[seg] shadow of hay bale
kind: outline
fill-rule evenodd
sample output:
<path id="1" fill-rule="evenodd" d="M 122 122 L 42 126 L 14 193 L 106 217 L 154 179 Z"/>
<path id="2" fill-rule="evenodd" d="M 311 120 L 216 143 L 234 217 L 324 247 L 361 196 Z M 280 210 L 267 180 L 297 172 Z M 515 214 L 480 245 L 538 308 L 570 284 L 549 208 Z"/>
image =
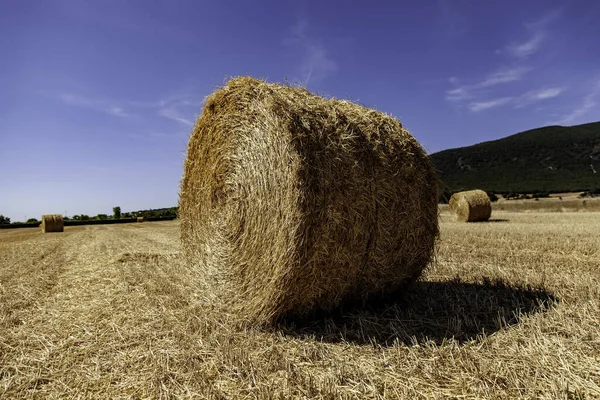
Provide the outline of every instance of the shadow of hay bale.
<path id="1" fill-rule="evenodd" d="M 490 219 L 486 221 L 480 221 L 477 223 L 506 223 L 511 221 L 508 219 Z"/>
<path id="2" fill-rule="evenodd" d="M 389 347 L 396 342 L 409 345 L 431 341 L 439 345 L 448 340 L 453 339 L 460 343 L 477 339 L 478 335 L 488 335 L 519 322 L 522 317 L 532 313 L 543 312 L 559 301 L 554 295 L 540 288 L 512 286 L 501 280 L 490 280 L 484 277 L 480 283 L 464 283 L 458 277 L 454 280 L 442 282 L 417 282 L 404 292 L 378 299 L 367 306 L 355 307 L 347 305 L 331 313 L 320 313 L 301 319 L 283 318 L 276 327 L 284 334 L 303 339 L 313 339 L 336 343 L 344 341 L 361 345 L 376 344 Z"/>

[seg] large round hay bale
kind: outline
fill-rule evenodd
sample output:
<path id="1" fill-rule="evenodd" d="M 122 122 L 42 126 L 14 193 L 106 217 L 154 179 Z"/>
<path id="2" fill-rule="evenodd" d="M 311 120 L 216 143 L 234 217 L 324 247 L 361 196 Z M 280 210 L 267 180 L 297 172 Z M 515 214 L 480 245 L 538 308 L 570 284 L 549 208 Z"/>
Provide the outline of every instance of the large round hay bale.
<path id="1" fill-rule="evenodd" d="M 465 222 L 470 222 L 487 221 L 491 215 L 491 204 L 490 199 L 486 192 L 479 190 L 471 190 L 456 193 L 452 195 L 449 201 L 449 206 L 453 209 L 456 214 L 457 220 Z"/>
<path id="2" fill-rule="evenodd" d="M 137 222 L 140 223 L 144 222 L 144 217 L 137 217 Z"/>
<path id="3" fill-rule="evenodd" d="M 202 293 L 224 315 L 256 324 L 270 323 L 282 315 L 304 314 L 317 309 L 331 309 L 344 300 L 359 300 L 399 289 L 419 276 L 431 259 L 438 233 L 437 178 L 430 160 L 418 143 L 397 120 L 380 112 L 348 102 L 316 96 L 301 88 L 270 84 L 248 77 L 230 79 L 227 85 L 208 97 L 189 141 L 179 202 L 182 248 L 189 265 L 197 270 L 206 286 Z"/>
<path id="4" fill-rule="evenodd" d="M 63 218 L 61 214 L 50 214 L 42 216 L 41 228 L 43 233 L 54 232 L 63 232 L 64 230 Z"/>

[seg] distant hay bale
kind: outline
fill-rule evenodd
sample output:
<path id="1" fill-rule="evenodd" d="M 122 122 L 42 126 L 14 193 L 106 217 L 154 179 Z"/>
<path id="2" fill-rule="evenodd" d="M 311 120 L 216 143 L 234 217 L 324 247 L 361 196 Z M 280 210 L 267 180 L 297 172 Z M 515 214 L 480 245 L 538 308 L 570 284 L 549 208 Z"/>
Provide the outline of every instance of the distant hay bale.
<path id="1" fill-rule="evenodd" d="M 465 222 L 470 222 L 487 221 L 491 215 L 491 202 L 487 193 L 481 190 L 470 190 L 456 193 L 452 195 L 449 201 L 449 205 L 456 213 L 457 220 Z"/>
<path id="2" fill-rule="evenodd" d="M 63 218 L 61 214 L 50 214 L 42 216 L 41 228 L 43 233 L 54 232 L 63 232 L 64 230 Z"/>
<path id="3" fill-rule="evenodd" d="M 382 113 L 349 102 L 319 97 L 304 89 L 271 84 L 248 77 L 230 79 L 227 85 L 208 97 L 189 141 L 179 205 L 182 247 L 187 263 L 200 274 L 210 304 L 234 319 L 254 324 L 268 324 L 285 315 L 303 315 L 318 309 L 331 309 L 344 300 L 360 300 L 399 289 L 419 276 L 431 260 L 438 231 L 437 191 L 438 180 L 431 162 L 418 143 L 397 120 Z"/>
<path id="4" fill-rule="evenodd" d="M 144 222 L 144 217 L 137 217 L 137 222 L 139 223 Z"/>

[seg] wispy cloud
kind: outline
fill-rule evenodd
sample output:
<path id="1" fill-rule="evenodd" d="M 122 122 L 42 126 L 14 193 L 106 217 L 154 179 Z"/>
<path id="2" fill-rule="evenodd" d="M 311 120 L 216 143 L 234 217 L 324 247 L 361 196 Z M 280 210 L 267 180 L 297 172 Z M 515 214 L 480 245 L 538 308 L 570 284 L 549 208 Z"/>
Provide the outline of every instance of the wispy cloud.
<path id="1" fill-rule="evenodd" d="M 129 101 L 128 104 L 133 107 L 150 109 L 155 111 L 158 115 L 189 126 L 193 126 L 194 122 L 193 117 L 198 110 L 200 105 L 202 102 L 193 98 L 193 96 L 179 94 L 170 96 L 154 101 Z"/>
<path id="2" fill-rule="evenodd" d="M 512 55 L 516 57 L 523 58 L 530 56 L 538 51 L 545 37 L 545 33 L 541 32 L 535 32 L 531 38 L 524 42 L 518 43 L 513 43 L 507 47 L 508 52 Z"/>
<path id="3" fill-rule="evenodd" d="M 524 25 L 526 28 L 532 31 L 537 31 L 541 30 L 546 29 L 548 25 L 560 17 L 563 12 L 559 9 L 553 9 L 540 16 L 540 18 L 527 22 Z"/>
<path id="4" fill-rule="evenodd" d="M 518 66 L 520 67 L 508 68 L 504 68 L 487 75 L 485 78 L 480 81 L 470 85 L 462 85 L 449 90 L 446 93 L 446 100 L 454 102 L 461 102 L 467 100 L 473 99 L 484 93 L 483 89 L 506 83 L 517 81 L 521 79 L 531 69 L 527 68 Z M 451 78 L 451 83 L 455 84 L 459 81 L 455 78 Z"/>
<path id="5" fill-rule="evenodd" d="M 520 96 L 515 100 L 515 108 L 522 108 L 533 104 L 538 102 L 555 98 L 562 94 L 567 89 L 564 87 L 555 87 L 551 88 L 545 88 L 531 91 L 527 92 Z"/>
<path id="6" fill-rule="evenodd" d="M 525 40 L 512 42 L 501 50 L 497 50 L 496 53 L 507 55 L 511 66 L 498 69 L 477 80 L 473 83 L 460 85 L 458 77 L 452 77 L 449 81 L 453 87 L 445 91 L 445 99 L 461 107 L 466 106 L 469 110 L 476 112 L 505 105 L 512 104 L 516 107 L 523 107 L 538 101 L 549 99 L 558 96 L 563 92 L 565 88 L 548 88 L 519 95 L 510 93 L 503 89 L 501 95 L 494 90 L 498 86 L 520 81 L 530 72 L 534 69 L 530 62 L 525 63 L 525 59 L 539 51 L 549 35 L 548 25 L 561 15 L 559 11 L 551 11 L 537 20 L 522 24 L 527 33 Z M 514 91 L 514 85 L 507 88 Z"/>
<path id="7" fill-rule="evenodd" d="M 530 92 L 527 96 L 532 99 L 539 100 L 547 99 L 556 97 L 566 90 L 563 88 L 557 87 L 559 88 L 555 88 L 543 89 L 538 91 Z"/>
<path id="8" fill-rule="evenodd" d="M 552 10 L 536 20 L 525 23 L 524 26 L 528 34 L 526 39 L 513 42 L 507 46 L 505 50 L 510 55 L 517 58 L 526 58 L 538 52 L 549 34 L 548 25 L 560 16 L 560 10 Z"/>
<path id="9" fill-rule="evenodd" d="M 572 110 L 553 123 L 557 125 L 571 124 L 583 122 L 582 117 L 586 116 L 593 110 L 597 110 L 595 116 L 600 115 L 600 80 L 598 80 L 588 93 L 584 96 L 579 104 Z"/>
<path id="10" fill-rule="evenodd" d="M 167 96 L 161 99 L 154 101 L 129 101 L 126 103 L 133 107 L 148 108 L 163 108 L 167 106 L 173 105 L 180 106 L 178 105 L 192 106 L 196 107 L 201 104 L 201 100 L 195 100 L 193 96 L 184 94 L 179 94 L 175 95 Z"/>
<path id="11" fill-rule="evenodd" d="M 182 114 L 179 110 L 174 107 L 169 107 L 167 108 L 163 108 L 159 110 L 159 115 L 179 122 L 189 126 L 193 126 L 193 121 Z"/>
<path id="12" fill-rule="evenodd" d="M 508 96 L 482 101 L 471 101 L 466 107 L 473 112 L 478 112 L 493 108 L 509 105 L 514 105 L 515 108 L 521 108 L 542 101 L 554 98 L 558 96 L 567 89 L 560 87 L 556 87 L 554 88 L 546 88 L 527 92 L 518 96 Z"/>
<path id="13" fill-rule="evenodd" d="M 166 141 L 173 142 L 173 140 L 177 140 L 182 142 L 183 144 L 187 143 L 187 140 L 189 133 L 188 131 L 162 132 L 156 131 L 145 131 L 142 133 L 128 133 L 127 136 L 135 140 L 143 141 L 158 142 L 162 142 Z"/>
<path id="14" fill-rule="evenodd" d="M 120 107 L 112 107 L 108 110 L 108 114 L 109 113 L 116 116 L 125 117 L 130 116 Z"/>
<path id="15" fill-rule="evenodd" d="M 329 54 L 327 50 L 320 40 L 310 36 L 308 33 L 308 21 L 305 19 L 300 19 L 291 27 L 289 36 L 284 40 L 284 44 L 291 46 L 296 46 L 302 50 L 302 59 L 300 68 L 298 72 L 301 76 L 300 80 L 306 87 L 312 79 L 323 79 L 338 70 L 338 65 Z"/>
<path id="16" fill-rule="evenodd" d="M 505 105 L 506 104 L 513 100 L 511 97 L 503 97 L 505 98 L 500 98 L 482 102 L 473 102 L 468 105 L 469 109 L 474 112 L 477 112 Z"/>
<path id="17" fill-rule="evenodd" d="M 485 79 L 475 86 L 475 88 L 484 88 L 496 85 L 520 80 L 525 74 L 532 69 L 526 67 L 520 66 L 515 67 L 507 69 L 502 69 L 492 73 L 485 78 Z"/>
<path id="18" fill-rule="evenodd" d="M 473 97 L 472 88 L 467 86 L 462 86 L 464 87 L 459 87 L 446 91 L 446 99 L 449 101 L 455 102 L 469 99 Z"/>
<path id="19" fill-rule="evenodd" d="M 548 88 L 535 91 L 531 91 L 521 95 L 493 96 L 494 87 L 520 81 L 534 68 L 525 64 L 524 60 L 539 51 L 549 34 L 548 25 L 561 15 L 558 11 L 551 11 L 537 20 L 523 24 L 527 32 L 527 36 L 524 40 L 511 43 L 502 50 L 498 50 L 497 54 L 507 54 L 511 60 L 512 67 L 502 68 L 490 73 L 475 83 L 458 86 L 458 78 L 454 77 L 449 81 L 454 87 L 446 91 L 445 96 L 446 100 L 462 106 L 466 106 L 470 111 L 477 112 L 510 104 L 518 108 L 543 100 L 554 98 L 563 92 L 565 88 Z M 491 101 L 485 98 L 492 97 Z M 507 94 L 505 89 L 502 94 Z"/>
<path id="20" fill-rule="evenodd" d="M 130 115 L 122 107 L 111 101 L 102 99 L 97 99 L 73 94 L 65 93 L 58 96 L 65 104 L 72 106 L 86 108 L 120 117 L 129 117 Z"/>

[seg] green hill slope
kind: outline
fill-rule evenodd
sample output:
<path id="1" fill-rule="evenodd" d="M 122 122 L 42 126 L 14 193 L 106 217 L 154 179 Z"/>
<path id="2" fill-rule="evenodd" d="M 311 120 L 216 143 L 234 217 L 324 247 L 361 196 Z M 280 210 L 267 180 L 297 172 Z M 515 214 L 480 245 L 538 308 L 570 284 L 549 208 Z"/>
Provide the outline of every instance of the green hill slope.
<path id="1" fill-rule="evenodd" d="M 540 191 L 551 192 L 592 190 L 600 187 L 600 121 L 571 127 L 551 126 L 530 130 L 501 139 L 482 143 L 467 147 L 446 150 L 430 155 L 448 189 L 452 191 L 474 188 L 480 188 L 487 191 L 524 193 Z"/>

